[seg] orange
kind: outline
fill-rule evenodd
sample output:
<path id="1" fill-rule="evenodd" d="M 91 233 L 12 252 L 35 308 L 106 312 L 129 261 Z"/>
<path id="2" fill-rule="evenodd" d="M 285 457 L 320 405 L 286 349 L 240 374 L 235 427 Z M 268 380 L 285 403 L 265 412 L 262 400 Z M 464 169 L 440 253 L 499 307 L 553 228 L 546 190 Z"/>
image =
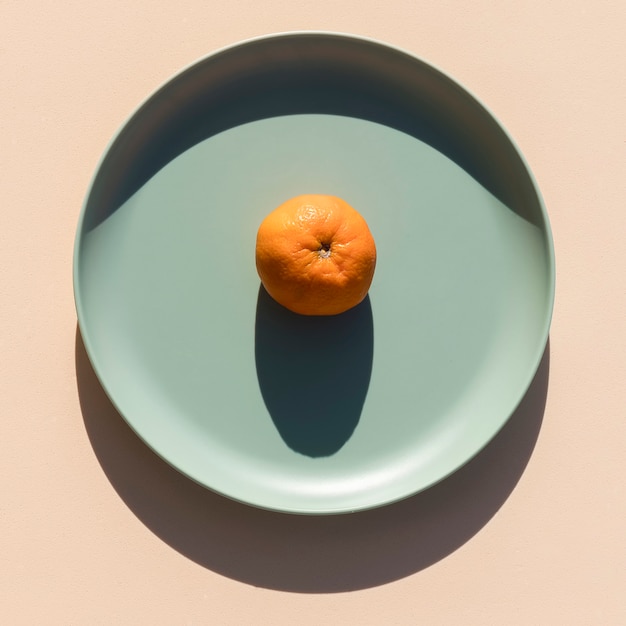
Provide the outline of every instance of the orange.
<path id="1" fill-rule="evenodd" d="M 269 294 L 279 303 L 293 312 L 305 315 L 333 315 L 342 313 L 357 305 L 365 298 L 371 285 L 376 263 L 376 246 L 368 225 L 360 213 L 343 200 L 335 196 L 310 194 L 298 196 L 286 201 L 267 216 L 259 227 L 256 243 L 256 266 L 263 285 Z"/>

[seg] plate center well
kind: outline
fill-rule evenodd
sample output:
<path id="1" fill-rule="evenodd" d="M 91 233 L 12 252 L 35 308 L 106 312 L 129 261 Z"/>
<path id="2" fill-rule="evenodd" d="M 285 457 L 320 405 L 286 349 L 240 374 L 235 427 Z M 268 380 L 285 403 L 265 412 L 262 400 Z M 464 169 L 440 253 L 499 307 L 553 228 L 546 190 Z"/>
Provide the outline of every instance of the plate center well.
<path id="1" fill-rule="evenodd" d="M 380 124 L 347 117 L 313 114 L 284 116 L 246 123 L 203 140 L 165 165 L 117 209 L 83 236 L 80 267 L 84 311 L 92 321 L 91 344 L 124 415 L 155 449 L 192 476 L 206 475 L 219 465 L 225 490 L 246 483 L 249 490 L 341 494 L 385 484 L 429 466 L 433 475 L 472 438 L 480 439 L 492 426 L 486 406 L 515 393 L 528 358 L 523 338 L 539 333 L 541 307 L 537 287 L 546 271 L 541 231 L 511 211 L 453 161 L 414 137 Z M 259 322 L 259 282 L 254 263 L 255 232 L 265 215 L 286 199 L 304 192 L 340 195 L 364 215 L 376 240 L 379 260 L 369 298 L 370 328 L 345 347 L 345 367 L 333 370 L 333 382 L 343 375 L 344 398 L 338 385 L 332 395 L 334 408 L 343 401 L 354 413 L 340 434 L 329 428 L 332 445 L 323 439 L 309 449 L 287 434 L 284 417 L 266 396 L 268 375 L 273 393 L 280 393 L 280 370 L 266 358 L 259 373 L 258 333 L 278 333 Z M 323 404 L 330 380 L 302 387 L 297 398 L 315 407 Z M 470 426 L 477 411 L 486 411 L 484 425 Z M 284 380 L 293 400 L 293 383 Z M 285 412 L 288 402 L 279 400 L 280 411 Z M 362 360 L 350 360 L 351 350 Z"/>

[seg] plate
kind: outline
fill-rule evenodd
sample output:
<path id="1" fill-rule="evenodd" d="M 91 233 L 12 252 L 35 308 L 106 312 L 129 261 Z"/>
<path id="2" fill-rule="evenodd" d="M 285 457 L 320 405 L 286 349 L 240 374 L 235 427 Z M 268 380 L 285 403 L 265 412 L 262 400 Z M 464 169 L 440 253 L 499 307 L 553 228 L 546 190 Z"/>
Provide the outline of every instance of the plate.
<path id="1" fill-rule="evenodd" d="M 337 33 L 303 32 L 259 37 L 218 51 L 182 70 L 140 105 L 111 141 L 98 166 L 82 208 L 75 245 L 74 286 L 79 326 L 95 372 L 118 411 L 148 446 L 190 479 L 233 499 L 266 509 L 301 514 L 345 513 L 385 505 L 424 490 L 460 468 L 491 440 L 515 410 L 536 372 L 547 341 L 554 295 L 554 253 L 546 211 L 531 171 L 507 132 L 475 97 L 440 70 L 406 52 L 377 41 Z M 344 315 L 326 318 L 296 316 L 276 304 L 261 287 L 254 264 L 255 232 L 264 216 L 284 200 L 304 192 L 340 195 L 364 215 L 376 240 L 379 259 L 367 300 Z"/>

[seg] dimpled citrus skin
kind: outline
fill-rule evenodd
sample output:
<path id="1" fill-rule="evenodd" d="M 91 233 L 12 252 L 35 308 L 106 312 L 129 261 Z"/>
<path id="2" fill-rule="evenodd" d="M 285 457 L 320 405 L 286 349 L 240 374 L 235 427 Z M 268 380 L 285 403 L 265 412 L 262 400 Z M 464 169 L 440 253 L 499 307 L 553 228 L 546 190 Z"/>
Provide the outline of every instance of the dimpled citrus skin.
<path id="1" fill-rule="evenodd" d="M 293 312 L 304 315 L 335 315 L 344 312 L 360 303 L 368 293 L 376 266 L 376 245 L 365 219 L 345 201 L 335 196 L 310 194 L 298 196 L 286 201 L 267 216 L 259 227 L 256 244 L 256 264 L 258 273 L 267 292 L 279 303 Z"/>

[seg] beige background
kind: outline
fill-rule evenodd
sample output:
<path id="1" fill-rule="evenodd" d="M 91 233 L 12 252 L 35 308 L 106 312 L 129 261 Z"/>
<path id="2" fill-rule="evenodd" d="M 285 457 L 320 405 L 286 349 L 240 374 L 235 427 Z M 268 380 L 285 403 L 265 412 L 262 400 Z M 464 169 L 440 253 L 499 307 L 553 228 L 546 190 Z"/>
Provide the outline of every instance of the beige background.
<path id="1" fill-rule="evenodd" d="M 372 0 L 182 1 L 21 2 L 0 1 L 0 490 L 0 622 L 8 624 L 469 624 L 626 625 L 626 245 L 626 4 L 621 0 L 578 2 L 441 1 L 392 0 L 388 7 Z M 104 398 L 77 337 L 71 280 L 71 259 L 76 220 L 90 177 L 109 138 L 139 102 L 180 67 L 217 48 L 250 36 L 296 29 L 328 29 L 371 36 L 408 49 L 452 74 L 487 103 L 516 139 L 534 171 L 545 198 L 554 231 L 558 271 L 557 299 L 549 349 L 529 396 L 497 440 L 465 469 L 433 490 L 395 506 L 350 518 L 292 518 L 249 509 L 211 494 L 183 479 L 140 444 Z"/>

